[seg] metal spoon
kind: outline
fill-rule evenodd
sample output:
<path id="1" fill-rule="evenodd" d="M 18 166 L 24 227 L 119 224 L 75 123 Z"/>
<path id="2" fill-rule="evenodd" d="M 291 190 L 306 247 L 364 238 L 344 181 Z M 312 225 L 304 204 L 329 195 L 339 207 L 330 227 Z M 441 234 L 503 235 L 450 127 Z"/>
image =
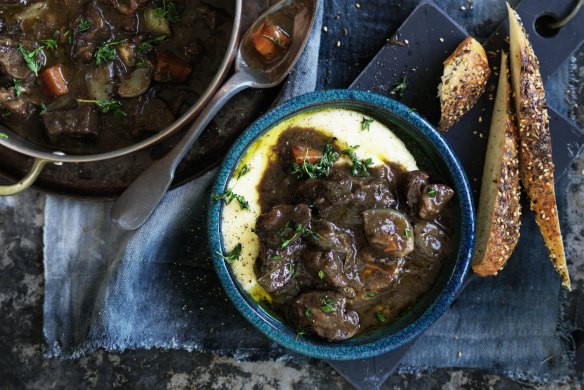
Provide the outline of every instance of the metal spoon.
<path id="1" fill-rule="evenodd" d="M 259 17 L 243 37 L 235 59 L 235 73 L 218 91 L 175 147 L 163 158 L 157 161 L 136 179 L 115 202 L 111 211 L 112 222 L 121 229 L 132 230 L 139 228 L 150 216 L 172 183 L 177 166 L 219 110 L 237 93 L 247 88 L 269 88 L 281 83 L 295 64 L 303 50 L 308 39 L 316 15 L 316 0 L 284 0 L 271 7 Z M 281 56 L 269 62 L 261 61 L 253 46 L 251 35 L 256 32 L 267 17 L 285 23 L 288 19 L 290 27 L 282 26 L 290 38 L 290 44 Z"/>

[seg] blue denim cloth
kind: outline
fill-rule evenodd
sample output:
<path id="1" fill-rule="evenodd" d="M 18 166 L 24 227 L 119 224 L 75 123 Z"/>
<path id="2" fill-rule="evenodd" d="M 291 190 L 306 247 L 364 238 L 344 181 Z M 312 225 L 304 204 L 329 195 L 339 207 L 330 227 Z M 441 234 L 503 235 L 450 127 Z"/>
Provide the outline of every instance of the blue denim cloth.
<path id="1" fill-rule="evenodd" d="M 286 351 L 263 337 L 242 319 L 222 292 L 214 274 L 207 250 L 205 220 L 209 185 L 215 173 L 211 172 L 201 178 L 168 193 L 150 220 L 137 232 L 120 232 L 109 224 L 110 203 L 85 202 L 48 196 L 45 210 L 45 276 L 44 335 L 48 345 L 48 356 L 77 357 L 96 349 L 123 350 L 129 348 L 179 348 L 232 354 L 240 358 L 261 358 L 284 355 Z M 563 322 L 562 309 L 563 293 L 558 278 L 551 269 L 543 243 L 532 217 L 526 211 L 522 231 L 522 242 L 506 268 L 497 278 L 474 280 L 444 316 L 426 332 L 405 357 L 399 371 L 414 372 L 435 367 L 469 367 L 536 381 L 559 380 L 570 374 L 570 356 L 567 325 Z M 358 9 L 353 1 L 326 0 L 323 22 L 329 32 L 321 34 L 322 24 L 318 23 L 309 47 L 288 81 L 284 94 L 284 99 L 317 88 L 342 88 L 349 85 L 415 6 L 417 1 L 405 0 L 398 3 L 381 1 L 362 2 Z M 476 12 L 467 15 L 453 11 L 453 16 L 476 35 L 486 37 L 505 14 L 503 3 L 492 1 L 490 7 L 475 1 Z M 565 216 L 565 184 L 559 183 L 560 214 Z M 437 3 L 449 10 L 458 10 L 461 1 L 446 0 Z"/>

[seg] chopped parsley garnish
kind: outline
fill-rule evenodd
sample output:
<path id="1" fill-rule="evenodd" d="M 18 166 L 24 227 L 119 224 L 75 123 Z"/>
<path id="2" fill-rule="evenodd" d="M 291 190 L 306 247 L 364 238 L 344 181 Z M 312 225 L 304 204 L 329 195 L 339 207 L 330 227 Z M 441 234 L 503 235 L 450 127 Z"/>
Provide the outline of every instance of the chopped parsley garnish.
<path id="1" fill-rule="evenodd" d="M 305 316 L 307 319 L 311 319 L 312 316 L 311 311 L 311 307 L 307 307 L 305 311 Z"/>
<path id="2" fill-rule="evenodd" d="M 221 194 L 213 194 L 212 197 L 213 200 L 218 201 L 222 200 L 226 204 L 224 205 L 229 205 L 235 199 L 239 204 L 241 208 L 245 210 L 250 208 L 249 202 L 241 195 L 234 193 L 232 189 L 228 189 Z"/>
<path id="3" fill-rule="evenodd" d="M 429 190 L 428 188 L 427 195 L 431 197 L 435 197 L 437 193 L 435 189 L 434 188 L 430 188 Z"/>
<path id="4" fill-rule="evenodd" d="M 320 236 L 309 228 L 299 223 L 295 224 L 289 221 L 286 225 L 279 230 L 277 234 L 280 239 L 282 240 L 280 245 L 283 250 L 303 235 L 308 234 L 314 238 L 319 240 Z"/>
<path id="5" fill-rule="evenodd" d="M 331 145 L 334 140 L 334 138 L 327 142 L 322 151 L 323 156 L 319 161 L 313 164 L 313 163 L 308 162 L 306 158 L 301 164 L 294 162 L 290 168 L 290 172 L 299 179 L 306 177 L 312 179 L 320 177 L 327 177 L 335 161 L 339 158 L 339 154 L 333 149 Z"/>
<path id="6" fill-rule="evenodd" d="M 274 261 L 282 259 L 282 256 L 280 255 L 273 255 L 268 258 L 269 261 Z"/>
<path id="7" fill-rule="evenodd" d="M 55 39 L 46 39 L 41 41 L 42 45 L 43 43 L 43 47 L 48 49 L 53 50 L 57 49 L 58 45 L 57 40 Z"/>
<path id="8" fill-rule="evenodd" d="M 353 176 L 361 177 L 365 177 L 369 175 L 368 170 L 367 172 L 367 167 L 373 164 L 372 158 L 363 159 L 359 159 L 354 151 L 359 148 L 359 144 L 355 146 L 352 146 L 342 151 L 342 155 L 347 155 L 351 160 L 353 165 L 352 168 L 352 172 Z"/>
<path id="9" fill-rule="evenodd" d="M 22 81 L 17 79 L 13 79 L 12 81 L 14 89 L 15 96 L 19 98 L 22 93 Z"/>
<path id="10" fill-rule="evenodd" d="M 84 32 L 89 30 L 91 26 L 91 24 L 88 19 L 82 18 L 81 18 L 79 22 L 77 30 L 80 32 Z"/>
<path id="11" fill-rule="evenodd" d="M 123 106 L 121 102 L 116 100 L 92 100 L 78 99 L 77 101 L 80 103 L 91 103 L 96 104 L 102 113 L 107 113 L 111 112 L 115 115 L 121 117 L 125 117 L 128 115 L 122 110 Z"/>
<path id="12" fill-rule="evenodd" d="M 294 264 L 290 263 L 288 263 L 287 265 L 286 263 L 286 268 L 293 278 L 294 277 L 296 272 Z"/>
<path id="13" fill-rule="evenodd" d="M 371 291 L 369 291 L 366 293 L 367 297 L 375 297 L 377 294 L 378 293 Z"/>
<path id="14" fill-rule="evenodd" d="M 157 17 L 166 19 L 169 22 L 175 24 L 180 21 L 180 16 L 174 1 L 170 0 L 162 0 L 162 6 L 154 9 L 154 13 Z"/>
<path id="15" fill-rule="evenodd" d="M 155 38 L 147 40 L 146 40 L 139 44 L 136 48 L 136 53 L 140 55 L 143 55 L 148 53 L 153 50 L 155 46 L 159 44 L 167 38 L 166 36 L 160 36 Z"/>
<path id="16" fill-rule="evenodd" d="M 299 327 L 298 329 L 297 327 L 296 337 L 296 341 L 298 341 L 299 337 L 306 335 L 307 333 L 303 328 Z"/>
<path id="17" fill-rule="evenodd" d="M 43 46 L 37 48 L 32 51 L 28 51 L 24 48 L 22 44 L 20 44 L 17 49 L 21 54 L 28 68 L 37 76 L 40 69 L 41 65 L 38 61 L 37 57 L 39 53 L 43 50 Z"/>
<path id="18" fill-rule="evenodd" d="M 334 299 L 331 298 L 327 296 L 326 296 L 321 300 L 322 305 L 320 308 L 321 311 L 325 313 L 330 313 L 335 311 L 336 310 L 334 305 L 335 303 Z"/>
<path id="19" fill-rule="evenodd" d="M 94 55 L 97 65 L 101 65 L 105 64 L 114 60 L 116 56 L 116 50 L 114 47 L 124 43 L 127 40 L 121 40 L 115 41 L 107 42 L 97 49 Z"/>
<path id="20" fill-rule="evenodd" d="M 287 48 L 286 46 L 279 38 L 266 35 L 262 35 L 263 38 L 265 38 L 275 45 L 277 47 L 282 49 L 286 49 Z"/>
<path id="21" fill-rule="evenodd" d="M 325 274 L 323 270 L 319 270 L 318 273 L 318 277 L 322 280 L 324 279 L 325 275 Z"/>
<path id="22" fill-rule="evenodd" d="M 394 85 L 392 90 L 389 94 L 396 95 L 400 99 L 403 95 L 408 85 L 408 80 L 406 76 L 404 75 L 402 79 Z"/>
<path id="23" fill-rule="evenodd" d="M 410 229 L 408 228 L 407 227 L 404 231 L 404 236 L 407 237 L 405 238 L 410 237 L 411 233 Z"/>
<path id="24" fill-rule="evenodd" d="M 9 137 L 6 133 L 0 132 L 0 139 L 4 139 L 5 140 L 9 139 Z"/>
<path id="25" fill-rule="evenodd" d="M 48 109 L 46 105 L 47 104 L 41 103 L 39 107 L 40 107 L 40 115 L 43 115 L 48 112 Z"/>
<path id="26" fill-rule="evenodd" d="M 378 320 L 383 323 L 386 322 L 386 318 L 382 312 L 377 310 L 375 314 Z"/>
<path id="27" fill-rule="evenodd" d="M 361 121 L 361 131 L 369 130 L 370 129 L 370 125 L 374 120 L 373 118 L 369 118 L 363 117 Z"/>
<path id="28" fill-rule="evenodd" d="M 248 172 L 249 174 L 250 169 L 248 165 L 246 164 L 244 164 L 244 165 L 240 170 L 237 175 L 237 179 L 239 180 L 242 176 L 245 176 Z"/>
<path id="29" fill-rule="evenodd" d="M 234 261 L 239 259 L 241 255 L 242 248 L 242 244 L 238 243 L 232 251 L 226 253 L 225 255 L 220 252 L 215 252 L 221 257 L 228 263 L 232 263 Z"/>

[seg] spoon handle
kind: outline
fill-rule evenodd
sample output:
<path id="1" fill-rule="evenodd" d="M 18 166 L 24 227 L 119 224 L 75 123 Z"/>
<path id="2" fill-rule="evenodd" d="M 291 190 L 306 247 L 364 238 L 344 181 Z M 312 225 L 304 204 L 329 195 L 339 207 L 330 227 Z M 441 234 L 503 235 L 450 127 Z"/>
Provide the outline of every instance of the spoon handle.
<path id="1" fill-rule="evenodd" d="M 236 72 L 217 92 L 174 148 L 163 158 L 156 161 L 135 180 L 115 202 L 111 210 L 111 219 L 114 225 L 124 230 L 134 230 L 140 227 L 151 215 L 172 183 L 177 166 L 217 113 L 235 94 L 253 85 L 245 72 Z"/>

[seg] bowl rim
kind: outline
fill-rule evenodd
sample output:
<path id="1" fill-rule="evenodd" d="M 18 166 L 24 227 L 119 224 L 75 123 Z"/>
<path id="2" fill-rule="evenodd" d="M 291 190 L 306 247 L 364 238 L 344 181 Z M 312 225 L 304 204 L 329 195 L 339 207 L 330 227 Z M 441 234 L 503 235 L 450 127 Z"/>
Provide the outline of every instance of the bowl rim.
<path id="1" fill-rule="evenodd" d="M 321 90 L 293 98 L 277 106 L 253 122 L 237 139 L 227 154 L 218 171 L 211 193 L 221 193 L 225 190 L 233 172 L 241 159 L 255 140 L 281 121 L 301 111 L 347 103 L 372 107 L 386 111 L 418 131 L 431 142 L 448 169 L 457 193 L 458 204 L 462 221 L 460 231 L 460 245 L 454 267 L 443 289 L 423 312 L 403 328 L 373 341 L 357 345 L 333 343 L 326 345 L 312 343 L 303 338 L 293 338 L 277 329 L 262 316 L 260 305 L 250 297 L 244 297 L 245 292 L 240 288 L 228 265 L 218 253 L 223 253 L 223 240 L 221 232 L 221 215 L 224 203 L 211 200 L 208 212 L 208 235 L 210 252 L 214 267 L 224 290 L 238 311 L 257 329 L 267 337 L 293 351 L 312 357 L 330 360 L 351 360 L 369 358 L 394 350 L 414 340 L 429 328 L 447 309 L 461 290 L 469 269 L 474 247 L 475 231 L 475 217 L 472 193 L 468 179 L 459 161 L 440 133 L 414 110 L 395 100 L 369 91 L 349 90 Z"/>

